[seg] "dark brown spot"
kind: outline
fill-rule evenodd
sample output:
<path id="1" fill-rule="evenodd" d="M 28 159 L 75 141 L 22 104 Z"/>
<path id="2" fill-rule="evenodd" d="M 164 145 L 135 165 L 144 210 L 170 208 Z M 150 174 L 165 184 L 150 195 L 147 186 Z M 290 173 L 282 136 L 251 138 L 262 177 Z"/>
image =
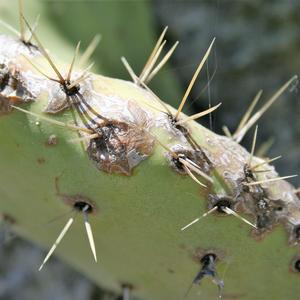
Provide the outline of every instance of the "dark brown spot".
<path id="1" fill-rule="evenodd" d="M 290 270 L 295 273 L 300 274 L 300 254 L 297 254 L 292 260 L 290 266 Z"/>
<path id="2" fill-rule="evenodd" d="M 232 204 L 230 200 L 231 199 L 226 198 L 223 198 L 219 199 L 217 203 L 216 202 L 215 207 L 217 207 L 217 211 L 220 213 L 225 213 L 224 209 L 227 208 L 231 208 Z"/>
<path id="3" fill-rule="evenodd" d="M 66 194 L 61 192 L 59 186 L 59 177 L 55 177 L 55 184 L 56 194 L 61 198 L 64 203 L 76 210 L 82 212 L 86 212 L 90 214 L 96 214 L 98 211 L 98 209 L 94 201 L 93 201 L 88 197 L 78 194 L 72 195 Z"/>
<path id="4" fill-rule="evenodd" d="M 294 228 L 294 233 L 296 240 L 299 240 L 300 242 L 300 223 L 298 226 L 297 224 Z"/>
<path id="5" fill-rule="evenodd" d="M 64 92 L 65 92 L 67 96 L 74 96 L 78 94 L 80 89 L 80 86 L 78 85 L 72 86 L 74 87 L 69 88 L 69 86 L 71 83 L 72 82 L 65 81 L 65 82 L 61 84 L 61 87 Z"/>
<path id="6" fill-rule="evenodd" d="M 210 194 L 208 198 L 209 202 L 209 209 L 212 209 L 213 207 L 217 207 L 217 209 L 216 211 L 222 214 L 226 214 L 226 212 L 224 210 L 226 207 L 232 209 L 234 209 L 234 203 L 232 198 L 228 196 L 219 196 L 214 194 Z"/>
<path id="7" fill-rule="evenodd" d="M 197 248 L 191 256 L 193 261 L 199 264 L 203 258 L 210 254 L 214 255 L 216 259 L 220 260 L 224 260 L 226 255 L 224 251 L 220 249 L 214 249 L 216 248 L 210 249 L 204 249 L 200 247 L 198 248 Z"/>
<path id="8" fill-rule="evenodd" d="M 143 129 L 132 124 L 128 124 L 123 122 L 111 121 L 104 123 L 95 130 L 100 136 L 91 140 L 87 150 L 89 158 L 95 163 L 98 169 L 110 173 L 118 173 L 130 176 L 134 167 L 151 154 L 154 144 L 154 140 L 150 134 Z"/>
<path id="9" fill-rule="evenodd" d="M 76 201 L 73 206 L 75 209 L 81 212 L 83 212 L 92 213 L 93 211 L 93 206 L 87 202 L 79 200 L 80 201 Z"/>
<path id="10" fill-rule="evenodd" d="M 12 225 L 15 224 L 16 224 L 16 219 L 10 215 L 6 213 L 0 213 L 0 219 L 1 219 L 5 222 Z"/>
<path id="11" fill-rule="evenodd" d="M 24 41 L 23 39 L 22 43 L 30 50 L 30 52 L 39 50 L 38 46 L 36 45 L 35 45 L 29 41 Z"/>
<path id="12" fill-rule="evenodd" d="M 172 148 L 174 149 L 170 149 L 178 156 L 174 157 L 171 153 L 169 157 L 172 168 L 177 172 L 182 174 L 186 174 L 185 168 L 184 168 L 182 163 L 180 162 L 179 158 L 186 159 L 190 160 L 191 161 L 199 167 L 204 173 L 209 174 L 210 168 L 206 161 L 205 157 L 203 156 L 203 152 L 198 150 L 177 149 Z"/>
<path id="13" fill-rule="evenodd" d="M 6 87 L 9 83 L 10 75 L 8 72 L 3 74 L 0 73 L 0 92 L 2 92 Z"/>
<path id="14" fill-rule="evenodd" d="M 37 159 L 37 163 L 40 164 L 44 164 L 46 162 L 45 158 L 41 157 Z"/>
<path id="15" fill-rule="evenodd" d="M 0 94 L 0 115 L 6 114 L 11 112 L 12 110 L 10 99 L 10 98 L 4 96 Z"/>
<path id="16" fill-rule="evenodd" d="M 300 273 L 300 259 L 299 259 L 295 261 L 294 265 L 294 269 L 298 272 Z"/>

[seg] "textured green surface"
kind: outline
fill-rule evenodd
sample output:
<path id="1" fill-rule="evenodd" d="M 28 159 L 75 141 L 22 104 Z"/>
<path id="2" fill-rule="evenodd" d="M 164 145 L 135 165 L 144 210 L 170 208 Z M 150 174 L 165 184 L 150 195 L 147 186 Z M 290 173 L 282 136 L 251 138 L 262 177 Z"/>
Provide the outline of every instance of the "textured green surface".
<path id="1" fill-rule="evenodd" d="M 224 254 L 224 261 L 217 266 L 221 277 L 225 279 L 225 295 L 246 299 L 292 299 L 299 290 L 299 275 L 289 272 L 289 263 L 297 249 L 286 248 L 287 238 L 282 229 L 278 229 L 264 240 L 259 242 L 248 236 L 251 228 L 232 217 L 209 216 L 184 233 L 180 232 L 180 227 L 206 210 L 206 201 L 199 196 L 201 190 L 190 178 L 178 175 L 166 166 L 166 161 L 160 149 L 138 167 L 132 177 L 108 175 L 95 169 L 82 152 L 79 146 L 66 144 L 64 139 L 74 134 L 63 129 L 59 129 L 43 122 L 38 127 L 35 123 L 36 119 L 16 112 L 12 115 L 0 118 L 1 132 L 1 154 L 0 159 L 1 171 L 1 209 L 16 217 L 18 225 L 17 232 L 48 248 L 57 236 L 67 217 L 46 225 L 54 217 L 59 216 L 69 210 L 56 194 L 55 185 L 55 177 L 59 176 L 59 185 L 62 193 L 72 195 L 79 194 L 90 197 L 99 206 L 99 213 L 91 218 L 99 256 L 99 263 L 95 264 L 92 260 L 80 214 L 77 218 L 74 226 L 58 248 L 57 253 L 74 266 L 81 270 L 102 286 L 115 289 L 120 282 L 130 282 L 137 287 L 136 294 L 146 299 L 180 299 L 200 267 L 191 258 L 197 248 L 208 249 L 215 249 Z M 202 282 L 202 288 L 193 288 L 190 299 L 199 292 L 206 299 L 214 299 L 218 291 L 209 279 Z M 55 132 L 59 137 L 59 145 L 50 147 L 45 145 L 48 136 Z M 34 110 L 39 111 L 39 105 L 31 105 Z M 41 159 L 46 161 L 42 164 L 37 161 Z M 42 271 L 47 272 L 47 267 Z"/>

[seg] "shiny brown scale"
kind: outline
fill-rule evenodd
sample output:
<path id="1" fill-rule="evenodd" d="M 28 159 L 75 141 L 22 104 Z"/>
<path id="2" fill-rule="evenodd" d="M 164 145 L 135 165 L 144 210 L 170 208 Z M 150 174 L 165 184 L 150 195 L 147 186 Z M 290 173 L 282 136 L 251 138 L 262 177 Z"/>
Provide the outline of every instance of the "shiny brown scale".
<path id="1" fill-rule="evenodd" d="M 109 121 L 102 124 L 95 130 L 100 136 L 92 139 L 91 139 L 87 150 L 89 158 L 95 163 L 98 169 L 111 173 L 116 173 L 123 174 L 128 176 L 132 174 L 132 169 L 149 155 L 151 154 L 154 144 L 154 140 L 151 135 L 141 128 L 138 127 L 133 124 L 115 121 Z"/>
<path id="2" fill-rule="evenodd" d="M 23 102 L 27 102 L 33 100 L 33 96 L 26 88 L 22 78 L 20 74 L 17 70 L 11 70 L 6 66 L 4 64 L 0 64 L 0 115 L 8 113 L 12 110 L 11 104 L 12 105 Z"/>

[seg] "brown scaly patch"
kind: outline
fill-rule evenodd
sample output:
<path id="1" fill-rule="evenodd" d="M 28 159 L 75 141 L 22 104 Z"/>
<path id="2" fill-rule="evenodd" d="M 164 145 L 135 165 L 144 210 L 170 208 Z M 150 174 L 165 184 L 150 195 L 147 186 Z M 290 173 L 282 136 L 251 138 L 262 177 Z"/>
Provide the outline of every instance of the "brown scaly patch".
<path id="1" fill-rule="evenodd" d="M 0 115 L 11 113 L 12 109 L 11 105 L 19 104 L 19 103 L 32 101 L 34 97 L 27 89 L 20 74 L 17 69 L 13 68 L 9 69 L 5 64 L 0 64 Z"/>
<path id="2" fill-rule="evenodd" d="M 103 122 L 95 131 L 99 134 L 99 137 L 91 139 L 87 151 L 89 157 L 95 164 L 99 170 L 102 170 L 108 173 L 116 173 L 131 176 L 134 167 L 151 154 L 154 144 L 154 139 L 147 131 L 132 124 L 123 122 L 113 121 Z"/>

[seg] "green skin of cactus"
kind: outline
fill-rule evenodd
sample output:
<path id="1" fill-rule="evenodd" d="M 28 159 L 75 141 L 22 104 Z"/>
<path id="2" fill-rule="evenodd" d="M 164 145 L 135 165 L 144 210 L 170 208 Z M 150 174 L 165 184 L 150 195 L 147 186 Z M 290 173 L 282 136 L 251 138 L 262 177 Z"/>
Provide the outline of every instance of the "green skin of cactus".
<path id="1" fill-rule="evenodd" d="M 286 229 L 286 223 L 275 226 L 270 233 L 254 238 L 253 229 L 233 216 L 215 213 L 203 219 L 184 232 L 179 229 L 208 210 L 208 194 L 234 195 L 235 190 L 224 173 L 234 174 L 240 172 L 249 156 L 244 149 L 230 140 L 216 135 L 193 121 L 188 123 L 188 127 L 195 140 L 209 154 L 212 161 L 219 162 L 219 158 L 226 152 L 227 163 L 215 163 L 210 174 L 214 182 L 208 190 L 195 183 L 189 176 L 180 174 L 173 169 L 166 157 L 167 151 L 156 141 L 152 154 L 135 168 L 131 176 L 111 174 L 97 169 L 79 143 L 69 143 L 70 139 L 78 137 L 75 132 L 49 123 L 18 111 L 0 117 L 0 163 L 1 169 L 0 210 L 15 219 L 14 230 L 20 235 L 47 249 L 52 245 L 70 215 L 49 223 L 54 218 L 65 214 L 72 209 L 63 199 L 66 195 L 72 198 L 79 195 L 91 199 L 97 208 L 97 212 L 89 217 L 93 230 L 98 256 L 98 264 L 93 261 L 83 223 L 82 214 L 78 213 L 74 223 L 55 253 L 65 261 L 103 287 L 120 292 L 122 284 L 129 283 L 134 287 L 133 294 L 142 299 L 182 299 L 186 291 L 201 268 L 199 260 L 203 254 L 213 252 L 219 257 L 215 268 L 225 284 L 223 299 L 293 299 L 300 292 L 299 273 L 293 271 L 291 264 L 299 252 L 299 247 L 290 247 L 288 243 L 290 233 Z M 151 113 L 152 118 L 160 117 L 162 108 L 145 90 L 126 81 L 93 75 L 94 88 L 104 95 L 113 95 L 121 99 L 133 101 L 139 107 Z M 216 299 L 219 291 L 210 276 L 191 289 L 188 299 Z M 170 146 L 180 144 L 182 140 L 163 127 L 151 127 L 151 132 L 163 144 Z M 292 187 L 283 181 L 267 185 L 269 194 L 284 200 L 283 192 L 292 193 Z M 37 101 L 21 107 L 41 115 L 48 102 L 46 93 L 41 93 Z M 50 117 L 63 122 L 72 122 L 70 110 Z M 58 139 L 57 145 L 48 146 L 47 141 L 54 133 Z M 241 208 L 241 215 L 254 222 L 254 215 L 244 214 Z M 299 210 L 289 213 L 299 221 Z M 32 68 L 23 62 L 24 68 Z M 253 163 L 261 161 L 254 157 Z M 58 180 L 59 192 L 55 185 Z M 50 69 L 42 69 L 50 74 Z M 46 264 L 42 272 L 47 272 Z M 37 261 L 37 270 L 41 262 Z"/>

